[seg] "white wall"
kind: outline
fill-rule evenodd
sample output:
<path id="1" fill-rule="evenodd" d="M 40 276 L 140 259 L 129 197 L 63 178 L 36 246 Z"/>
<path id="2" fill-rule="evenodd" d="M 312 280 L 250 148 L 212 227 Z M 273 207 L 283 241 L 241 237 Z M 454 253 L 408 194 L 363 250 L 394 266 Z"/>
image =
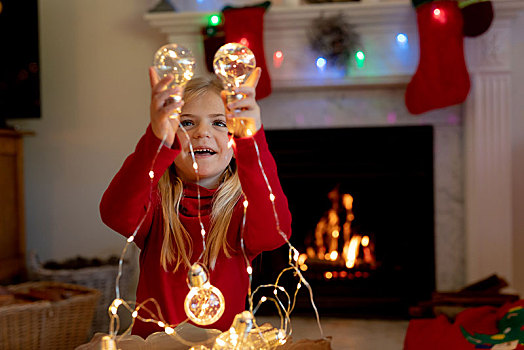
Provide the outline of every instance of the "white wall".
<path id="1" fill-rule="evenodd" d="M 523 65 L 524 59 L 524 14 L 521 14 L 516 24 L 516 32 L 521 34 L 513 36 L 513 65 L 518 68 L 512 82 L 513 84 L 513 125 L 512 132 L 513 168 L 512 174 L 513 176 L 513 208 L 514 256 L 514 288 L 519 291 L 522 298 L 524 295 L 524 69 Z"/>
<path id="2" fill-rule="evenodd" d="M 79 255 L 90 257 L 105 257 L 121 251 L 125 240 L 101 223 L 98 205 L 103 192 L 127 155 L 131 152 L 148 123 L 149 82 L 147 70 L 156 49 L 163 44 L 164 36 L 149 27 L 142 18 L 150 4 L 143 0 L 93 0 L 89 1 L 69 0 L 43 0 L 39 2 L 41 67 L 42 119 L 27 121 L 11 121 L 24 129 L 33 130 L 37 135 L 25 138 L 25 192 L 27 249 L 36 251 L 42 260 L 67 258 Z"/>
<path id="3" fill-rule="evenodd" d="M 157 1 L 153 0 L 40 0 L 42 118 L 38 120 L 11 122 L 24 129 L 33 130 L 37 135 L 25 139 L 26 227 L 27 249 L 36 251 L 43 260 L 68 258 L 77 255 L 105 257 L 120 252 L 124 242 L 122 238 L 103 225 L 99 218 L 98 207 L 100 197 L 127 154 L 131 152 L 148 122 L 149 89 L 147 71 L 154 51 L 165 42 L 166 37 L 149 27 L 141 16 Z M 523 112 L 524 69 L 520 63 L 524 54 L 524 35 L 514 37 L 514 62 L 519 69 L 514 81 L 514 120 L 513 135 L 514 157 L 513 177 L 514 201 L 513 220 L 515 236 L 514 255 L 515 287 L 524 295 L 524 253 L 524 123 Z M 524 34 L 524 19 L 521 15 L 517 25 Z"/>

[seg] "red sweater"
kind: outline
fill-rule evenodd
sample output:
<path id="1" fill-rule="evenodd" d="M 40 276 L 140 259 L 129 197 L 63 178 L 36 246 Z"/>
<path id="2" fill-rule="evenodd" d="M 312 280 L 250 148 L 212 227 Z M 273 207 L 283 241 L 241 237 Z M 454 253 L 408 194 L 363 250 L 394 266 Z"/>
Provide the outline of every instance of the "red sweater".
<path id="1" fill-rule="evenodd" d="M 155 175 L 152 189 L 148 173 L 161 141 L 154 135 L 150 126 L 138 143 L 134 152 L 126 160 L 103 195 L 100 205 L 101 216 L 104 223 L 126 237 L 132 235 L 144 215 L 151 199 L 151 208 L 136 236 L 134 241 L 140 249 L 140 273 L 137 291 L 137 304 L 152 296 L 158 302 L 165 320 L 172 325 L 186 320 L 183 303 L 189 289 L 186 282 L 187 268 L 182 266 L 175 273 L 164 271 L 160 262 L 164 225 L 160 197 L 157 187 L 158 179 L 169 167 L 180 152 L 178 139 L 171 148 L 163 146 L 155 161 L 154 168 Z M 275 249 L 283 244 L 284 240 L 277 230 L 268 189 L 261 172 L 252 138 L 236 138 L 234 148 L 239 176 L 243 190 L 249 202 L 244 238 L 247 253 L 250 261 L 263 251 Z M 223 331 L 229 328 L 235 315 L 244 310 L 248 285 L 248 276 L 240 247 L 240 230 L 243 213 L 243 207 L 241 199 L 235 207 L 227 235 L 228 241 L 236 252 L 228 259 L 222 252 L 217 259 L 215 269 L 210 271 L 210 283 L 222 290 L 226 305 L 225 312 L 217 322 L 209 326 Z M 263 128 L 254 137 L 258 144 L 262 163 L 275 197 L 275 202 L 282 230 L 289 238 L 291 231 L 291 217 L 286 198 L 280 185 L 274 160 L 268 149 Z M 193 247 L 192 264 L 202 253 L 202 239 L 197 215 L 198 211 L 196 191 L 197 185 L 185 184 L 179 219 L 191 235 Z M 201 201 L 201 218 L 207 233 L 210 228 L 210 210 L 213 194 L 217 191 L 200 187 Z M 136 320 L 132 332 L 145 338 L 151 333 L 163 330 L 155 324 Z M 148 307 L 154 308 L 151 303 Z"/>

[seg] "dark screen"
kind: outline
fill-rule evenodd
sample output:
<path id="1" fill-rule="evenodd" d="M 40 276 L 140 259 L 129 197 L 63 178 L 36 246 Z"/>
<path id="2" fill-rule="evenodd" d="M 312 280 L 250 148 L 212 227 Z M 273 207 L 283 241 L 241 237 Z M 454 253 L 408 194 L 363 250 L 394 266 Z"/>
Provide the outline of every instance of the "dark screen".
<path id="1" fill-rule="evenodd" d="M 36 0 L 0 0 L 0 46 L 1 50 L 0 59 L 0 123 L 6 119 L 15 118 L 40 118 L 40 88 L 39 65 L 38 12 Z"/>

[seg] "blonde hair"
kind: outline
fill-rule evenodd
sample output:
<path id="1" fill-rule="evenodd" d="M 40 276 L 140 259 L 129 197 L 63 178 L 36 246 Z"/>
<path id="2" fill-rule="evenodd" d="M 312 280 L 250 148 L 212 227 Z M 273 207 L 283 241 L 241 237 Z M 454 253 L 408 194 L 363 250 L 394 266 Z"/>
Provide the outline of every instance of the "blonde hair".
<path id="1" fill-rule="evenodd" d="M 193 251 L 193 243 L 190 235 L 181 222 L 179 217 L 181 200 L 183 195 L 183 184 L 181 179 L 177 176 L 174 164 L 172 164 L 159 180 L 158 187 L 161 199 L 164 227 L 164 235 L 160 258 L 162 267 L 167 271 L 171 268 L 175 271 L 182 265 L 190 267 L 190 261 Z M 226 256 L 230 258 L 232 250 L 227 241 L 227 234 L 234 208 L 241 196 L 242 191 L 234 160 L 232 160 L 229 167 L 227 167 L 221 177 L 219 186 L 213 197 L 209 231 L 206 236 L 206 249 L 203 255 L 203 263 L 213 269 L 219 254 L 222 250 Z M 220 95 L 222 86 L 216 77 L 214 79 L 194 78 L 186 85 L 184 93 L 184 101 L 187 103 L 196 98 L 200 98 L 207 93 L 216 93 Z"/>

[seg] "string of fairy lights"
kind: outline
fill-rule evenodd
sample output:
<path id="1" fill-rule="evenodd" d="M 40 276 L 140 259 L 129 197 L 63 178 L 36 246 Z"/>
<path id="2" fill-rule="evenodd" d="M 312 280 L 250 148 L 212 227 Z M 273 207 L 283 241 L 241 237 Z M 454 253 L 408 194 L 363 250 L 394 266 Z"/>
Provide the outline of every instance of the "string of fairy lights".
<path id="1" fill-rule="evenodd" d="M 276 197 L 270 184 L 262 163 L 258 143 L 252 138 L 259 166 L 268 190 L 277 231 L 289 247 L 288 267 L 282 270 L 273 284 L 260 285 L 252 292 L 252 277 L 253 269 L 246 254 L 244 237 L 249 200 L 243 192 L 243 216 L 240 231 L 240 245 L 249 279 L 248 290 L 249 311 L 245 311 L 237 315 L 230 329 L 217 336 L 211 349 L 271 349 L 286 342 L 292 331 L 290 316 L 295 306 L 297 295 L 303 285 L 308 289 L 311 303 L 314 310 L 318 327 L 323 339 L 324 335 L 317 307 L 314 302 L 312 288 L 300 271 L 298 262 L 300 253 L 290 242 L 280 226 L 280 222 L 275 203 Z M 102 339 L 102 349 L 107 350 L 117 349 L 116 337 L 120 329 L 119 308 L 123 307 L 131 313 L 132 323 L 121 335 L 128 335 L 136 320 L 157 324 L 167 334 L 173 336 L 180 342 L 195 349 L 208 349 L 200 342 L 193 342 L 182 338 L 175 329 L 177 325 L 169 324 L 163 316 L 158 302 L 152 297 L 138 304 L 124 300 L 121 296 L 119 283 L 122 275 L 124 257 L 130 244 L 134 241 L 152 206 L 150 198 L 145 212 L 133 233 L 127 240 L 120 257 L 115 289 L 115 298 L 107 310 L 110 318 L 109 334 Z M 184 304 L 188 318 L 179 325 L 190 320 L 197 325 L 206 325 L 214 323 L 224 313 L 225 303 L 221 292 L 210 283 L 206 266 L 200 262 L 206 248 L 206 231 L 202 221 L 200 204 L 201 200 L 199 189 L 197 185 L 198 217 L 201 230 L 203 249 L 201 255 L 190 268 L 188 274 L 188 285 L 190 289 Z M 220 48 L 215 55 L 215 73 L 223 80 L 225 89 L 234 94 L 234 87 L 240 86 L 256 66 L 254 55 L 247 47 L 236 43 L 229 43 Z M 175 74 L 173 84 L 183 85 L 192 78 L 194 62 L 190 51 L 176 44 L 168 44 L 159 49 L 155 55 L 154 64 L 159 75 Z M 258 326 L 254 315 L 263 303 L 268 301 L 273 302 L 280 316 L 280 329 Z M 298 279 L 296 288 L 291 294 L 278 283 L 286 272 L 292 272 Z M 155 175 L 154 168 L 156 160 L 167 138 L 165 134 L 153 158 L 148 173 L 150 180 L 150 194 L 153 190 Z M 192 145 L 188 142 L 197 184 L 200 180 L 198 167 Z M 253 136 L 252 124 L 239 119 L 246 136 Z M 179 110 L 171 118 L 178 123 L 186 138 L 190 141 L 190 135 L 178 121 Z M 254 307 L 255 296 L 268 289 L 273 291 L 270 296 L 262 295 Z M 234 141 L 232 134 L 227 146 L 232 148 Z"/>

